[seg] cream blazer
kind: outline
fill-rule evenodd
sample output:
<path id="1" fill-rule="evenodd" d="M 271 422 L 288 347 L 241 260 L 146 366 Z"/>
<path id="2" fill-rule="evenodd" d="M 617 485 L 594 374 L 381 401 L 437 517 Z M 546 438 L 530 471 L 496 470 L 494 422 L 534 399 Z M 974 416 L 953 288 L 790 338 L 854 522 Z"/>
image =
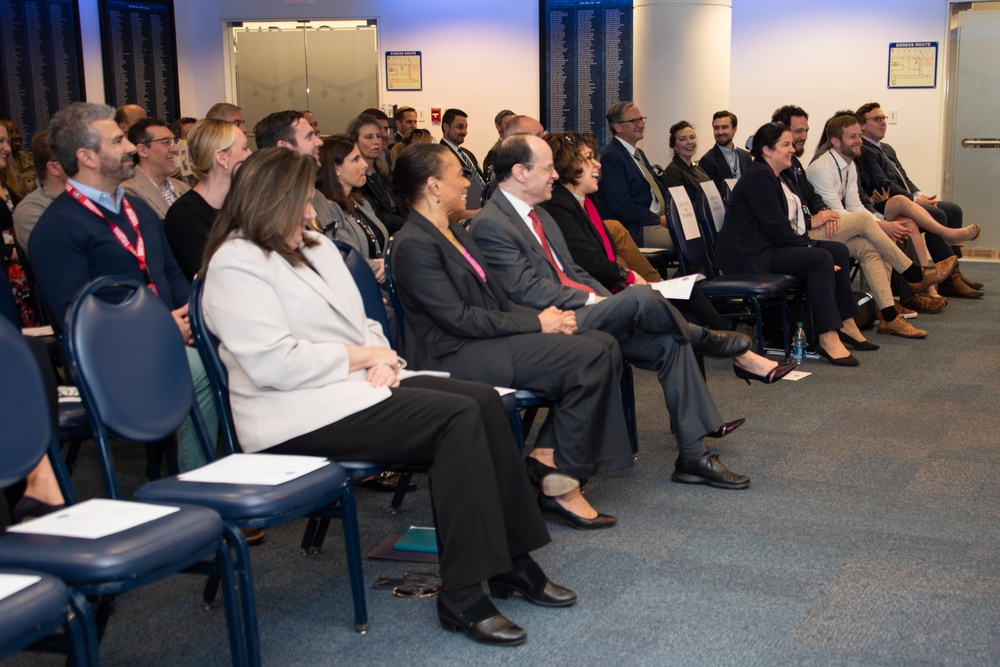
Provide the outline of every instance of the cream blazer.
<path id="1" fill-rule="evenodd" d="M 370 386 L 365 370 L 350 372 L 346 345 L 390 347 L 378 323 L 366 317 L 363 302 L 336 246 L 320 234 L 306 231 L 306 235 L 319 241 L 319 246 L 302 250 L 313 266 L 294 267 L 273 252 L 269 254 L 245 239 L 234 237 L 221 246 L 210 261 L 205 276 L 203 308 L 206 325 L 220 340 L 220 356 L 229 373 L 230 399 L 238 438 L 244 451 L 255 452 L 306 434 L 390 398 L 390 389 Z"/>

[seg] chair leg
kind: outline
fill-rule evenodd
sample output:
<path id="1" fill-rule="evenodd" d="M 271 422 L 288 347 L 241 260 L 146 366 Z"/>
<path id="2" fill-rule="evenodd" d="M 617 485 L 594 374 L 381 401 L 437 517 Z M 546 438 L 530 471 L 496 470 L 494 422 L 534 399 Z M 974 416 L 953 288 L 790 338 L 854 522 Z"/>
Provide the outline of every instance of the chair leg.
<path id="1" fill-rule="evenodd" d="M 70 590 L 69 605 L 72 611 L 73 617 L 67 624 L 67 633 L 72 651 L 70 665 L 92 666 L 96 667 L 100 664 L 99 651 L 99 644 L 97 636 L 95 619 L 91 607 L 84 596 L 74 590 Z"/>
<path id="2" fill-rule="evenodd" d="M 520 416 L 515 408 L 508 411 L 508 420 L 515 440 L 522 456 L 524 455 L 525 447 L 525 436 Z"/>
<path id="3" fill-rule="evenodd" d="M 407 488 L 412 478 L 412 472 L 402 472 L 392 498 L 390 506 L 390 511 L 394 514 L 398 512 L 402 504 L 407 492 Z"/>
<path id="4" fill-rule="evenodd" d="M 64 459 L 68 470 L 72 474 L 76 464 L 82 443 L 82 439 L 75 439 L 70 442 Z"/>
<path id="5" fill-rule="evenodd" d="M 532 425 L 538 411 L 538 407 L 529 407 L 525 409 L 522 419 L 522 426 L 524 437 L 526 439 L 531 430 Z"/>
<path id="6" fill-rule="evenodd" d="M 324 518 L 319 522 L 314 540 L 309 553 L 317 554 L 322 550 L 323 544 L 331 522 L 329 518 Z"/>
<path id="7" fill-rule="evenodd" d="M 629 440 L 633 455 L 638 455 L 637 424 L 637 417 L 635 404 L 634 381 L 632 368 L 626 361 L 623 366 L 621 378 L 621 396 Z"/>
<path id="8" fill-rule="evenodd" d="M 207 610 L 211 608 L 216 598 L 221 581 L 220 575 L 208 575 L 203 593 L 202 607 Z"/>
<path id="9" fill-rule="evenodd" d="M 307 523 L 300 546 L 300 551 L 301 555 L 305 556 L 310 554 L 314 543 L 317 530 L 320 520 L 315 517 L 309 517 Z"/>
<path id="10" fill-rule="evenodd" d="M 344 532 L 344 539 L 354 606 L 355 624 L 355 631 L 361 634 L 367 633 L 369 627 L 367 613 L 359 532 L 356 510 L 356 506 L 352 485 L 348 481 L 344 488 L 344 493 L 341 499 L 341 510 Z"/>
<path id="11" fill-rule="evenodd" d="M 223 540 L 217 553 L 217 562 L 219 566 L 234 666 L 245 665 L 259 667 L 261 663 L 259 630 L 257 619 L 255 597 L 249 548 L 240 529 L 225 523 Z"/>

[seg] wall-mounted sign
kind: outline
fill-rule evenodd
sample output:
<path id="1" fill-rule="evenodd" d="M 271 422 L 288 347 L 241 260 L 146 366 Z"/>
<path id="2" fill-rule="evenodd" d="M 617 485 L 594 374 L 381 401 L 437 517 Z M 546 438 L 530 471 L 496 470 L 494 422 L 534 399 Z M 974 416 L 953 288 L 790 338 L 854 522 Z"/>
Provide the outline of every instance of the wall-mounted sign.
<path id="1" fill-rule="evenodd" d="M 33 134 L 46 128 L 52 115 L 67 104 L 83 100 L 84 85 L 77 0 L 0 0 L 0 117 L 11 119 L 17 124 L 27 151 Z"/>
<path id="2" fill-rule="evenodd" d="M 888 75 L 888 88 L 936 88 L 938 42 L 898 42 L 889 44 Z"/>
<path id="3" fill-rule="evenodd" d="M 542 0 L 542 116 L 541 121 L 549 132 L 577 131 L 594 133 L 599 145 L 604 145 L 607 126 L 605 118 L 608 109 L 617 102 L 632 99 L 632 66 L 633 44 L 632 0 Z"/>
<path id="4" fill-rule="evenodd" d="M 390 91 L 422 91 L 422 51 L 387 51 L 386 56 L 386 88 Z"/>

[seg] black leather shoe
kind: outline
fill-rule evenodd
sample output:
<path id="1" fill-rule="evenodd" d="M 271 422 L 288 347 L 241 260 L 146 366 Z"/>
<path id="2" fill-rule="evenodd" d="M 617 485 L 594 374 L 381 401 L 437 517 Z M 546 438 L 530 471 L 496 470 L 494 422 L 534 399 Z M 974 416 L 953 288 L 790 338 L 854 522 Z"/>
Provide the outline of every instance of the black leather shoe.
<path id="1" fill-rule="evenodd" d="M 766 384 L 775 383 L 797 367 L 795 363 L 783 364 L 779 364 L 765 375 L 761 376 L 746 370 L 738 366 L 734 362 L 733 369 L 735 374 L 738 378 L 743 379 L 750 385 L 750 380 L 756 380 Z"/>
<path id="2" fill-rule="evenodd" d="M 870 342 L 866 340 L 859 340 L 855 339 L 841 330 L 837 330 L 837 333 L 840 340 L 844 345 L 852 347 L 855 349 L 863 351 L 875 351 L 879 349 L 879 345 Z"/>
<path id="3" fill-rule="evenodd" d="M 691 461 L 678 457 L 675 463 L 675 470 L 670 478 L 675 482 L 693 484 L 706 484 L 717 488 L 732 489 L 747 489 L 750 485 L 750 478 L 730 471 L 719 460 L 718 455 L 706 453 L 701 458 Z"/>
<path id="4" fill-rule="evenodd" d="M 525 459 L 526 466 L 530 481 L 545 495 L 551 497 L 560 496 L 580 487 L 579 480 L 541 462 L 533 457 L 529 456 Z"/>
<path id="5" fill-rule="evenodd" d="M 752 341 L 747 335 L 732 331 L 718 331 L 705 328 L 703 336 L 700 341 L 692 341 L 692 346 L 694 351 L 703 355 L 718 358 L 729 358 L 739 356 L 750 349 Z"/>
<path id="6" fill-rule="evenodd" d="M 744 424 L 746 420 L 745 418 L 741 418 L 724 424 L 718 428 L 706 434 L 705 437 L 716 438 L 722 438 L 738 428 Z"/>
<path id="7" fill-rule="evenodd" d="M 16 524 L 36 519 L 64 508 L 66 504 L 55 505 L 51 505 L 34 498 L 26 496 L 23 496 L 15 505 L 11 513 L 11 523 Z"/>
<path id="8" fill-rule="evenodd" d="M 532 562 L 521 569 L 491 578 L 489 582 L 490 593 L 493 597 L 504 599 L 519 595 L 534 604 L 545 607 L 560 607 L 571 606 L 577 602 L 577 596 L 575 592 L 550 581 L 537 563 Z"/>
<path id="9" fill-rule="evenodd" d="M 544 513 L 554 514 L 562 518 L 569 523 L 572 527 L 583 530 L 591 530 L 613 527 L 617 521 L 615 517 L 599 513 L 595 518 L 589 519 L 582 517 L 571 512 L 561 505 L 556 499 L 544 495 L 540 495 L 538 501 L 540 509 Z"/>
<path id="10" fill-rule="evenodd" d="M 451 602 L 444 593 L 437 596 L 437 610 L 440 622 L 443 628 L 452 632 L 462 632 L 475 642 L 497 645 L 519 645 L 527 640 L 527 632 L 510 621 L 499 612 L 488 598 L 484 597 L 478 600 L 470 607 L 463 611 Z"/>
<path id="11" fill-rule="evenodd" d="M 355 487 L 381 492 L 392 493 L 396 491 L 402 473 L 387 471 L 355 483 Z M 411 481 L 406 487 L 407 491 L 416 491 L 417 485 Z"/>
<path id="12" fill-rule="evenodd" d="M 828 360 L 832 364 L 836 366 L 851 367 L 855 367 L 859 366 L 858 360 L 850 354 L 846 357 L 833 358 L 821 345 L 817 345 L 816 350 L 818 355 Z"/>

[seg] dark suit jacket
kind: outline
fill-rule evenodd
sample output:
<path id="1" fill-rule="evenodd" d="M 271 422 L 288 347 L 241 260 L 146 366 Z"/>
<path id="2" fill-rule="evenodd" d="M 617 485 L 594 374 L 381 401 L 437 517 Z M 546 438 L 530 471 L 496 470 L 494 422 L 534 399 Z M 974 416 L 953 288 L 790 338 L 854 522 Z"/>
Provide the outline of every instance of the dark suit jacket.
<path id="1" fill-rule="evenodd" d="M 805 204 L 806 210 L 804 210 L 807 229 L 811 229 L 811 218 L 818 212 L 829 208 L 821 196 L 816 192 L 807 177 L 805 170 L 797 156 L 793 156 L 791 167 L 782 172 L 781 178 L 788 186 L 801 200 Z"/>
<path id="2" fill-rule="evenodd" d="M 587 304 L 589 294 L 581 290 L 563 286 L 540 244 L 522 220 L 502 190 L 498 190 L 491 199 L 471 221 L 470 231 L 512 302 L 540 310 L 550 306 L 568 310 L 575 310 Z M 534 207 L 542 223 L 550 248 L 561 263 L 564 271 L 573 280 L 587 285 L 603 296 L 610 296 L 610 292 L 574 262 L 557 224 L 543 208 Z"/>
<path id="3" fill-rule="evenodd" d="M 458 149 L 472 164 L 479 179 L 478 183 L 471 173 L 469 178 L 470 184 L 467 195 L 467 202 L 470 209 L 480 208 L 483 201 L 483 196 L 486 189 L 486 179 L 474 154 L 466 148 L 459 146 Z M 450 148 L 454 154 L 455 149 L 443 139 L 439 143 Z M 465 165 L 460 156 L 457 156 L 464 169 Z"/>
<path id="4" fill-rule="evenodd" d="M 709 180 L 713 180 L 698 162 L 690 166 L 680 157 L 675 154 L 671 162 L 664 170 L 661 180 L 665 189 L 678 186 L 684 186 L 689 198 L 693 205 L 697 206 L 698 199 L 701 188 L 700 184 Z"/>
<path id="5" fill-rule="evenodd" d="M 863 142 L 862 158 L 858 163 L 858 174 L 860 186 L 866 194 L 870 194 L 885 182 L 889 182 L 891 196 L 901 195 L 913 200 L 913 193 L 919 189 L 909 180 L 897 159 L 895 167 L 889 156 L 896 158 L 895 151 L 885 143 L 880 144 L 886 153 L 866 138 Z M 876 205 L 880 210 L 884 209 L 884 204 L 880 206 Z"/>
<path id="6" fill-rule="evenodd" d="M 717 143 L 705 154 L 701 157 L 698 163 L 701 167 L 716 184 L 720 192 L 724 192 L 723 187 L 724 181 L 735 177 L 726 159 Z M 734 146 L 740 166 L 741 175 L 745 175 L 753 161 L 748 151 Z"/>
<path id="7" fill-rule="evenodd" d="M 809 243 L 804 237 L 797 235 L 790 225 L 787 201 L 778 178 L 768 164 L 756 161 L 740 179 L 732 193 L 724 224 L 718 236 L 716 247 L 716 263 L 725 273 L 770 273 L 772 250 L 777 247 L 806 247 Z"/>
<path id="8" fill-rule="evenodd" d="M 513 362 L 502 337 L 517 334 L 541 332 L 537 311 L 510 303 L 498 279 L 492 275 L 486 258 L 465 229 L 453 222 L 450 226 L 452 232 L 486 272 L 487 278 L 485 283 L 461 253 L 423 216 L 411 211 L 407 223 L 394 237 L 394 247 L 390 257 L 393 280 L 405 312 L 406 356 L 416 367 L 450 371 L 459 377 L 467 377 L 470 364 L 486 370 L 490 377 L 513 379 Z"/>
<path id="9" fill-rule="evenodd" d="M 603 219 L 617 220 L 624 225 L 640 248 L 643 244 L 643 227 L 661 224 L 659 218 L 650 211 L 653 198 L 650 186 L 633 159 L 621 142 L 613 138 L 601 153 L 601 186 L 597 193 L 596 203 L 601 213 Z M 652 168 L 640 149 L 639 154 L 652 175 Z M 660 183 L 654 177 L 653 181 L 660 188 L 665 202 L 668 198 Z M 660 215 L 665 215 L 667 211 L 662 211 Z"/>
<path id="10" fill-rule="evenodd" d="M 615 261 L 608 259 L 603 242 L 583 208 L 565 186 L 557 183 L 552 189 L 552 198 L 539 206 L 550 214 L 560 229 L 573 260 L 608 289 L 616 289 L 625 287 L 629 271 Z M 604 229 L 617 256 L 617 251 L 607 229 Z"/>

